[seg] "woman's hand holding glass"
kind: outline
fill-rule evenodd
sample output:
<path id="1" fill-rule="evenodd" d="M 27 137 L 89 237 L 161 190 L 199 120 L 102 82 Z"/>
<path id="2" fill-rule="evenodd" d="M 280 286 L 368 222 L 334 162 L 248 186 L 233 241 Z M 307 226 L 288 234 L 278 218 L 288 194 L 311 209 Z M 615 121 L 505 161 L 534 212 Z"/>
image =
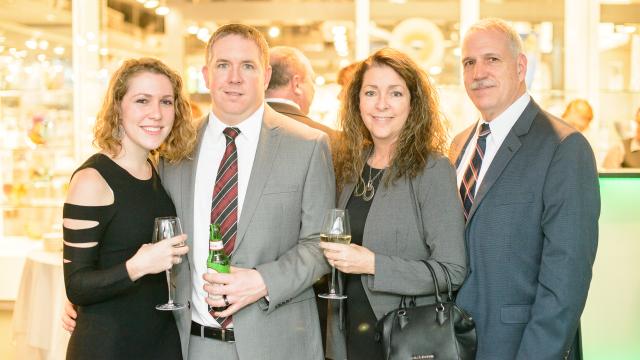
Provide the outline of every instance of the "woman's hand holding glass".
<path id="1" fill-rule="evenodd" d="M 324 250 L 324 254 L 331 266 L 344 273 L 355 274 L 375 274 L 375 253 L 365 247 L 354 244 L 341 244 L 337 243 L 321 242 L 320 247 Z"/>
<path id="2" fill-rule="evenodd" d="M 190 249 L 185 244 L 187 238 L 187 234 L 182 234 L 165 239 L 152 244 L 143 244 L 133 257 L 127 261 L 127 268 L 129 272 L 130 278 L 134 281 L 147 274 L 155 274 L 170 269 L 175 264 L 179 264 L 182 260 L 181 256 L 186 254 Z"/>

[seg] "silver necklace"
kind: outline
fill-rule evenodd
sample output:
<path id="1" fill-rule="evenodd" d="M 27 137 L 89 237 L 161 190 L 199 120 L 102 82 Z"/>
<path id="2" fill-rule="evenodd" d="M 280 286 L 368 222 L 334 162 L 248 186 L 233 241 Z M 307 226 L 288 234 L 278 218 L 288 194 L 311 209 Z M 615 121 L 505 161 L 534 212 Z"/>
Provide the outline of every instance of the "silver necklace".
<path id="1" fill-rule="evenodd" d="M 372 168 L 373 167 L 369 166 L 369 178 L 364 188 L 364 191 L 362 195 L 362 199 L 366 201 L 370 201 L 374 197 L 375 193 L 375 188 L 373 184 L 374 181 L 383 173 L 385 169 L 381 169 L 372 179 Z"/>

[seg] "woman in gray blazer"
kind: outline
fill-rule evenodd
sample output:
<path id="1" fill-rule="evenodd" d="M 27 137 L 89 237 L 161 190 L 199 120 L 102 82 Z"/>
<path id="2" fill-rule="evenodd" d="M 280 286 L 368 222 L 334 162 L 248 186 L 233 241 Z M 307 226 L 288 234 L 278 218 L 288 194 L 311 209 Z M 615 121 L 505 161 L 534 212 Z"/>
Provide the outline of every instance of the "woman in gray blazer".
<path id="1" fill-rule="evenodd" d="M 321 243 L 329 263 L 345 274 L 341 286 L 348 299 L 331 303 L 329 311 L 327 357 L 334 359 L 382 359 L 382 348 L 375 338 L 375 322 L 389 311 L 396 308 L 402 295 L 416 296 L 417 305 L 433 303 L 434 287 L 433 280 L 422 260 L 443 263 L 450 272 L 455 286 L 459 286 L 466 276 L 466 257 L 463 234 L 463 218 L 452 165 L 444 155 L 446 139 L 440 116 L 436 94 L 426 75 L 407 55 L 392 49 L 381 49 L 360 64 L 347 91 L 341 114 L 342 136 L 335 155 L 336 176 L 340 193 L 338 206 L 349 211 L 353 242 L 349 245 Z M 434 266 L 444 284 L 444 277 L 439 266 Z"/>

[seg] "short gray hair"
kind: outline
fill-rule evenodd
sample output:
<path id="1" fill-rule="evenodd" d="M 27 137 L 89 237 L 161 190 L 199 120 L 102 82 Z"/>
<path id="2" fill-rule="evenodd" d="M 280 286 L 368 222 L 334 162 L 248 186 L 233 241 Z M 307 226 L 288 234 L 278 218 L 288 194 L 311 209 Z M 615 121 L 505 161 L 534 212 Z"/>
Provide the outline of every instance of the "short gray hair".
<path id="1" fill-rule="evenodd" d="M 509 46 L 514 56 L 515 57 L 524 52 L 522 40 L 520 36 L 516 30 L 504 20 L 499 18 L 486 18 L 480 20 L 472 25 L 465 34 L 465 38 L 477 31 L 496 31 L 505 35 L 509 42 Z"/>

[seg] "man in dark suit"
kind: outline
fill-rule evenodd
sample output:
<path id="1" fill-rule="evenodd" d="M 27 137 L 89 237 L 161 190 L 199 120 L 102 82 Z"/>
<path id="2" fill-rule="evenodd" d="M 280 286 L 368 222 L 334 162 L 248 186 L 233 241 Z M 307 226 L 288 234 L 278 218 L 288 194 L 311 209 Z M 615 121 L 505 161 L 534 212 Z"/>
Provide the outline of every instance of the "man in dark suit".
<path id="1" fill-rule="evenodd" d="M 591 147 L 583 135 L 560 120 L 542 110 L 527 93 L 524 79 L 527 63 L 519 36 L 508 24 L 498 19 L 485 19 L 473 25 L 465 36 L 462 48 L 462 62 L 465 87 L 469 97 L 480 112 L 482 119 L 455 137 L 452 147 L 466 219 L 465 235 L 469 256 L 469 275 L 458 293 L 457 302 L 475 318 L 478 338 L 477 359 L 579 359 L 578 329 L 580 316 L 586 301 L 597 245 L 600 204 L 597 169 Z"/>
<path id="2" fill-rule="evenodd" d="M 270 49 L 270 65 L 272 69 L 272 75 L 265 95 L 267 104 L 278 112 L 313 128 L 323 131 L 333 140 L 336 131 L 308 117 L 309 110 L 315 94 L 314 73 L 309 60 L 301 51 L 295 48 L 284 46 L 278 46 Z"/>

